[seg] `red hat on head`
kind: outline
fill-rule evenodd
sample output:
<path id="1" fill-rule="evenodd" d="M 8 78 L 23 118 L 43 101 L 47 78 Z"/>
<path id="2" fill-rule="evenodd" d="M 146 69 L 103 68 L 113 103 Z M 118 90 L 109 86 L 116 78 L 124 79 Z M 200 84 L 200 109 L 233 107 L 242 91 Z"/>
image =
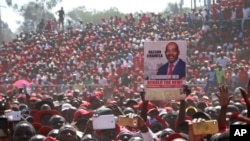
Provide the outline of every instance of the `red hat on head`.
<path id="1" fill-rule="evenodd" d="M 148 114 L 153 113 L 157 113 L 155 114 L 159 115 L 159 112 L 157 108 L 152 108 L 148 110 Z"/>
<path id="2" fill-rule="evenodd" d="M 186 138 L 181 135 L 182 134 L 176 133 L 172 133 L 174 134 L 170 134 L 167 138 L 166 141 L 173 141 L 175 139 L 184 139 Z"/>
<path id="3" fill-rule="evenodd" d="M 42 126 L 37 132 L 37 133 L 42 135 L 47 136 L 47 134 L 53 129 L 49 126 Z"/>
<path id="4" fill-rule="evenodd" d="M 37 112 L 34 117 L 34 122 L 36 122 L 40 123 L 41 119 L 43 115 L 52 115 L 50 116 L 57 115 L 61 115 L 61 113 L 55 110 L 42 110 L 38 112 Z"/>
<path id="5" fill-rule="evenodd" d="M 173 110 L 173 108 L 169 106 L 168 106 L 164 108 L 167 112 L 172 112 Z"/>
<path id="6" fill-rule="evenodd" d="M 81 105 L 79 106 L 82 107 L 82 106 L 88 108 L 90 105 L 90 103 L 86 101 L 82 101 Z"/>
<path id="7" fill-rule="evenodd" d="M 36 131 L 37 131 L 43 126 L 41 124 L 37 122 L 33 122 L 32 124 Z"/>
<path id="8" fill-rule="evenodd" d="M 155 108 L 154 104 L 152 102 L 148 101 L 147 111 L 148 109 L 148 111 L 153 108 Z M 142 107 L 143 103 L 141 100 L 138 104 L 133 106 L 133 108 L 138 109 Z"/>
<path id="9" fill-rule="evenodd" d="M 117 104 L 117 101 L 113 100 L 107 100 L 107 105 L 110 104 Z"/>
<path id="10" fill-rule="evenodd" d="M 68 97 L 73 97 L 73 93 L 71 92 L 70 92 L 65 95 Z"/>
<path id="11" fill-rule="evenodd" d="M 44 138 L 43 141 L 59 141 L 57 139 L 50 136 L 48 136 Z"/>
<path id="12" fill-rule="evenodd" d="M 78 109 L 74 114 L 73 119 L 73 121 L 77 121 L 79 117 L 79 116 L 83 115 L 84 116 L 88 116 L 86 117 L 91 118 L 93 114 L 92 112 L 82 109 Z"/>
<path id="13" fill-rule="evenodd" d="M 119 92 L 119 90 L 118 89 L 114 89 L 113 93 L 118 94 Z"/>

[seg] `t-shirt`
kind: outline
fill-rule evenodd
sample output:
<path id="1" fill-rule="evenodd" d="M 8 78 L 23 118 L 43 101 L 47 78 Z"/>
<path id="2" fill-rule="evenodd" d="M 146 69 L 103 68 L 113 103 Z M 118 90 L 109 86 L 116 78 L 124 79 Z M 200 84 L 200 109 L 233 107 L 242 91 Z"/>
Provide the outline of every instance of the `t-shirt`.
<path id="1" fill-rule="evenodd" d="M 214 81 L 215 77 L 215 71 L 209 71 L 208 73 L 209 79 L 208 80 L 210 81 Z"/>
<path id="2" fill-rule="evenodd" d="M 60 10 L 58 11 L 59 13 L 59 19 L 64 19 L 64 10 Z"/>
<path id="3" fill-rule="evenodd" d="M 223 82 L 223 79 L 225 75 L 225 73 L 223 69 L 221 70 L 217 69 L 216 71 L 216 75 L 217 83 L 220 84 Z"/>

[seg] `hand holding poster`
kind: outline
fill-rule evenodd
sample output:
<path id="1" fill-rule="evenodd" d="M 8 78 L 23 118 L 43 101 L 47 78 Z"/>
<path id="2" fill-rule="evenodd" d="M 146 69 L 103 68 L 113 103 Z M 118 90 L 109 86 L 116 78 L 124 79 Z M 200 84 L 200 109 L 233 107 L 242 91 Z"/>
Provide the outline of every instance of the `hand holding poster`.
<path id="1" fill-rule="evenodd" d="M 179 99 L 183 98 L 182 93 L 186 75 L 186 41 L 154 41 L 150 42 L 144 42 L 144 63 L 145 93 L 145 100 L 160 100 L 175 99 Z"/>

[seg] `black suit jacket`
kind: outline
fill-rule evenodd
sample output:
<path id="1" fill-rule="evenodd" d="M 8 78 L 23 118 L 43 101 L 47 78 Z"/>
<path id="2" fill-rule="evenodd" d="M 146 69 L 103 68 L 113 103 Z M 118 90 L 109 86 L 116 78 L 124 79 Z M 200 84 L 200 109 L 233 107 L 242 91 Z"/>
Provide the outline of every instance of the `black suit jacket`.
<path id="1" fill-rule="evenodd" d="M 185 77 L 186 75 L 186 64 L 183 60 L 179 59 L 179 60 L 174 68 L 173 73 L 172 71 L 172 75 L 179 75 L 179 79 L 181 79 Z M 157 74 L 158 75 L 167 75 L 168 67 L 169 67 L 169 63 L 167 63 L 163 65 L 158 69 Z"/>

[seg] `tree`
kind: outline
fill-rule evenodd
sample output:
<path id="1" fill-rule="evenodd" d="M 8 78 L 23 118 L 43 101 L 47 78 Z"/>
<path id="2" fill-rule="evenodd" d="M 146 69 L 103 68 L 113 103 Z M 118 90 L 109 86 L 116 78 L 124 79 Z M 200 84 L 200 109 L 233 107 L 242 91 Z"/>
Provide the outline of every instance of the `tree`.
<path id="1" fill-rule="evenodd" d="M 19 29 L 20 30 L 28 31 L 26 29 L 33 30 L 40 21 L 42 19 L 50 19 L 54 18 L 54 15 L 50 12 L 48 11 L 57 5 L 57 3 L 61 2 L 63 0 L 39 0 L 31 1 L 22 5 L 14 2 L 20 2 L 16 0 L 6 0 L 7 5 L 12 8 L 17 12 L 24 18 L 24 22 L 22 23 Z"/>
<path id="2" fill-rule="evenodd" d="M 54 7 L 60 2 L 63 0 L 36 0 L 32 2 L 39 4 L 37 5 L 42 5 L 44 8 L 48 10 L 53 8 Z M 6 2 L 8 6 L 13 8 L 14 9 L 18 11 L 22 8 L 18 7 L 18 2 L 21 2 L 18 0 L 6 0 Z"/>
<path id="3" fill-rule="evenodd" d="M 175 14 L 178 13 L 179 15 L 179 13 L 183 14 L 181 13 L 186 13 L 191 10 L 189 9 L 191 8 L 183 7 L 183 0 L 180 0 L 180 3 L 178 4 L 176 3 L 168 3 L 168 4 L 164 12 L 169 15 Z M 179 8 L 178 6 L 179 5 Z"/>
<path id="4" fill-rule="evenodd" d="M 2 28 L 2 32 L 1 30 L 2 33 L 1 34 L 0 41 L 10 41 L 14 36 L 14 35 L 11 31 L 8 24 L 4 22 L 1 22 L 2 25 L 0 25 Z"/>
<path id="5" fill-rule="evenodd" d="M 120 12 L 119 11 L 117 8 L 111 8 L 107 10 L 103 11 L 98 11 L 94 10 L 92 11 L 88 11 L 83 7 L 79 7 L 67 13 L 68 16 L 75 21 L 83 21 L 84 24 L 89 23 L 100 23 L 102 18 L 107 19 L 108 19 L 112 16 L 124 17 L 125 15 Z"/>

